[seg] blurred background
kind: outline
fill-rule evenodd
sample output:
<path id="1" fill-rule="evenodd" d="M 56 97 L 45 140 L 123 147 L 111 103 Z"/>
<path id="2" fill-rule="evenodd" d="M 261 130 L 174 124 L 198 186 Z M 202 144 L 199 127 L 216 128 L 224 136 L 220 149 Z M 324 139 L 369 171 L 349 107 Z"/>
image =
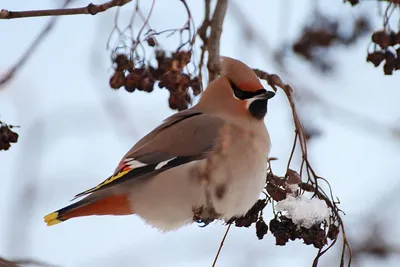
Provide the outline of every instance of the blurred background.
<path id="1" fill-rule="evenodd" d="M 165 234 L 145 225 L 137 216 L 80 218 L 49 228 L 43 222 L 43 215 L 68 204 L 74 195 L 100 182 L 110 175 L 121 158 L 131 146 L 166 117 L 174 113 L 168 106 L 168 90 L 155 88 L 154 93 L 115 91 L 108 86 L 113 69 L 106 43 L 113 28 L 116 8 L 95 16 L 85 15 L 60 17 L 54 28 L 30 59 L 9 83 L 0 89 L 0 120 L 19 126 L 19 141 L 7 151 L 0 151 L 0 256 L 8 259 L 31 258 L 64 267 L 95 266 L 211 266 L 226 228 L 222 223 L 213 223 L 203 229 L 194 224 L 175 232 Z M 329 180 L 335 197 L 340 199 L 349 240 L 354 250 L 354 266 L 399 266 L 400 258 L 400 173 L 400 79 L 398 71 L 389 77 L 366 60 L 372 32 L 381 28 L 386 5 L 373 1 L 363 1 L 355 7 L 341 1 L 282 1 L 230 0 L 221 41 L 221 54 L 239 59 L 252 66 L 278 75 L 295 88 L 297 105 L 309 139 L 309 157 L 317 173 Z M 282 247 L 275 246 L 275 239 L 270 233 L 259 242 L 253 228 L 231 228 L 216 266 L 310 266 L 318 250 L 297 240 Z M 48 22 L 50 18 L 25 18 L 0 21 L 1 42 L 0 59 L 0 73 L 4 73 L 18 59 L 38 33 Z M 292 145 L 294 130 L 289 106 L 283 93 L 279 92 L 270 104 L 266 122 L 272 138 L 272 156 L 279 158 L 272 165 L 275 172 L 283 176 Z M 156 1 L 150 21 L 152 28 L 159 30 L 179 27 L 186 22 L 186 12 L 180 1 Z M 328 45 L 310 54 L 307 46 L 303 43 L 307 30 L 316 26 L 334 30 L 336 35 Z M 10 10 L 29 10 L 61 7 L 63 1 L 23 1 L 1 0 L 0 7 Z M 204 16 L 204 1 L 187 0 L 196 26 L 200 25 Z M 321 258 L 320 266 L 339 266 L 340 243 Z M 136 4 L 131 3 L 120 9 L 119 24 L 127 24 Z M 173 36 L 161 40 L 164 47 L 173 51 L 180 39 Z M 151 1 L 139 1 L 143 15 L 149 12 Z M 272 218 L 271 207 L 267 207 L 264 216 L 267 220 Z M 88 1 L 73 1 L 73 6 L 86 6 Z M 396 27 L 399 15 L 394 13 L 392 18 Z M 200 48 L 197 44 L 195 58 L 199 58 Z M 295 154 L 295 160 L 300 163 L 300 154 Z M 138 31 L 142 23 L 132 26 Z"/>

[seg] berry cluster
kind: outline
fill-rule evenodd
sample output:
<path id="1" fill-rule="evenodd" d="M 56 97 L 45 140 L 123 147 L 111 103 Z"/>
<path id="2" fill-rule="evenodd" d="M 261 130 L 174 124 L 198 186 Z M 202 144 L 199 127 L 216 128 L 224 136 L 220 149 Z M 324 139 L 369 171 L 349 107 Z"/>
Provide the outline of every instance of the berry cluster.
<path id="1" fill-rule="evenodd" d="M 261 213 L 261 212 L 265 207 L 267 203 L 266 200 L 259 199 L 247 213 L 243 216 L 238 218 L 234 218 L 230 219 L 227 223 L 235 223 L 236 228 L 237 227 L 250 227 L 252 224 L 257 222 L 260 218 L 259 214 Z"/>
<path id="2" fill-rule="evenodd" d="M 227 223 L 234 223 L 236 227 L 250 227 L 254 222 L 255 224 L 257 237 L 261 240 L 266 235 L 268 231 L 268 225 L 265 223 L 261 213 L 262 211 L 265 207 L 267 203 L 266 199 L 259 199 L 247 213 L 243 216 L 238 218 L 234 218 L 230 219 Z"/>
<path id="3" fill-rule="evenodd" d="M 341 20 L 338 18 L 333 19 L 320 14 L 314 17 L 312 22 L 304 27 L 302 34 L 298 40 L 293 44 L 292 48 L 293 52 L 300 56 L 324 72 L 332 71 L 334 66 L 334 61 L 330 59 L 326 51 L 330 48 L 338 44 L 347 46 L 355 43 L 358 39 L 369 31 L 370 27 L 369 21 L 364 17 L 360 17 L 354 20 L 351 33 L 350 35 L 346 34 L 339 30 L 341 25 Z"/>
<path id="4" fill-rule="evenodd" d="M 155 54 L 157 62 L 157 67 L 147 66 L 143 65 L 139 67 L 135 67 L 134 61 L 123 54 L 118 54 L 113 60 L 115 67 L 115 71 L 110 80 L 110 84 L 111 88 L 118 89 L 124 85 L 125 90 L 132 93 L 136 90 L 148 92 L 153 92 L 155 81 L 158 81 L 159 88 L 165 88 L 170 92 L 169 103 L 170 108 L 176 110 L 182 110 L 187 109 L 191 99 L 189 92 L 190 87 L 194 96 L 201 94 L 201 82 L 198 77 L 192 77 L 184 72 L 185 66 L 190 62 L 192 54 L 191 51 L 177 51 L 168 56 L 164 50 L 156 50 Z"/>
<path id="5" fill-rule="evenodd" d="M 327 242 L 327 237 L 331 239 L 336 239 L 338 232 L 338 227 L 332 224 L 329 231 L 328 237 L 324 229 L 321 228 L 322 224 L 314 225 L 309 229 L 302 227 L 297 226 L 291 219 L 284 216 L 280 216 L 275 218 L 270 221 L 269 227 L 271 232 L 274 236 L 276 240 L 276 245 L 284 246 L 289 240 L 302 239 L 306 245 L 312 245 L 316 248 L 322 248 Z"/>
<path id="6" fill-rule="evenodd" d="M 0 121 L 0 150 L 7 150 L 11 147 L 11 143 L 16 143 L 18 140 L 19 135 L 13 131 L 11 129 L 16 126 L 14 126 L 5 124 Z"/>
<path id="7" fill-rule="evenodd" d="M 394 70 L 400 70 L 400 31 L 396 33 L 392 31 L 389 32 L 384 30 L 380 30 L 373 33 L 372 38 L 371 37 L 373 43 L 379 46 L 380 49 L 375 51 L 368 54 L 367 58 L 367 62 L 371 62 L 376 68 L 384 61 L 385 61 L 383 68 L 385 75 L 392 75 Z M 395 51 L 396 53 L 392 52 Z"/>

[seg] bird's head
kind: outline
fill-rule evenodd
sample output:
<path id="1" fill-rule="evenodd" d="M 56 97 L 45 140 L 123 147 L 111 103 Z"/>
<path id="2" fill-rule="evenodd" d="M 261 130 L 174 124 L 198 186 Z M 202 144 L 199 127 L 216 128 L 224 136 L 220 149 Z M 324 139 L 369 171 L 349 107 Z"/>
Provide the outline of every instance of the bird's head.
<path id="1" fill-rule="evenodd" d="M 260 81 L 253 70 L 242 62 L 228 57 L 221 57 L 220 65 L 221 69 L 221 76 L 211 82 L 204 92 L 197 106 L 202 109 L 223 114 L 251 118 L 251 119 L 262 120 L 265 116 L 267 112 L 267 104 L 269 99 L 273 97 L 275 93 L 264 89 Z"/>

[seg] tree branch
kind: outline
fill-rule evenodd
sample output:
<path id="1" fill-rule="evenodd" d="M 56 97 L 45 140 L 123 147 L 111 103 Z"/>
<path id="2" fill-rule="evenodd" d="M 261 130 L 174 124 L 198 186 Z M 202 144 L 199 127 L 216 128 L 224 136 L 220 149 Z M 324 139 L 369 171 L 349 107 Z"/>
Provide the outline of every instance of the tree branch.
<path id="1" fill-rule="evenodd" d="M 73 15 L 82 14 L 86 14 L 95 15 L 99 13 L 103 12 L 113 7 L 122 6 L 132 1 L 130 0 L 112 0 L 103 4 L 96 5 L 92 3 L 89 4 L 85 7 L 77 8 L 69 8 L 53 9 L 43 10 L 21 11 L 10 11 L 3 8 L 0 12 L 0 19 L 9 19 L 22 18 L 33 17 L 54 16 Z"/>
<path id="2" fill-rule="evenodd" d="M 220 40 L 223 28 L 222 27 L 226 12 L 227 8 L 227 0 L 218 0 L 213 15 L 211 22 L 211 29 L 210 36 L 207 43 L 208 49 L 208 63 L 207 65 L 209 73 L 209 82 L 213 81 L 219 73 L 220 69 Z"/>

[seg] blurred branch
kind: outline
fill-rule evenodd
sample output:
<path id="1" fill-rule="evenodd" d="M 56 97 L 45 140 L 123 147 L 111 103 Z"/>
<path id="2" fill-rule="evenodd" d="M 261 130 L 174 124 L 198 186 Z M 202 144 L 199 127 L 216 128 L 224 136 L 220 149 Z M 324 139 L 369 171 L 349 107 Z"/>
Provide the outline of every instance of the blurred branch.
<path id="1" fill-rule="evenodd" d="M 8 81 L 10 81 L 18 70 L 23 66 L 36 50 L 37 48 L 48 34 L 49 34 L 53 27 L 57 19 L 57 17 L 53 17 L 37 36 L 26 51 L 24 52 L 20 58 L 9 70 L 5 72 L 5 74 L 0 76 L 0 88 L 5 85 Z M 65 0 L 64 4 L 63 4 L 62 8 L 64 8 L 72 2 L 74 0 Z M 0 20 L 3 16 L 4 10 L 1 10 L 0 15 Z"/>
<path id="2" fill-rule="evenodd" d="M 223 28 L 222 27 L 226 12 L 227 8 L 227 0 L 218 0 L 212 17 L 210 28 L 211 28 L 210 35 L 207 43 L 208 49 L 208 63 L 207 65 L 209 73 L 209 82 L 213 81 L 217 76 L 219 72 L 220 68 L 219 60 L 220 56 L 220 40 Z"/>
<path id="3" fill-rule="evenodd" d="M 230 223 L 227 228 L 224 235 L 222 240 L 221 241 L 219 248 L 213 263 L 212 266 L 213 267 L 215 267 L 220 253 L 224 244 L 225 241 L 228 233 L 232 224 Z"/>
<path id="4" fill-rule="evenodd" d="M 0 258 L 0 267 L 19 267 L 23 265 L 31 265 L 43 267 L 48 267 L 52 266 L 54 267 L 54 265 L 53 265 L 39 261 L 32 259 L 22 259 L 11 261 L 5 259 L 1 257 Z"/>
<path id="5" fill-rule="evenodd" d="M 199 79 L 201 82 L 203 81 L 202 76 L 202 70 L 204 62 L 205 52 L 206 52 L 208 43 L 207 30 L 210 26 L 210 15 L 211 13 L 210 0 L 205 0 L 205 17 L 201 26 L 198 28 L 197 32 L 198 36 L 202 39 L 203 44 L 201 47 L 201 53 L 199 67 Z"/>
<path id="6" fill-rule="evenodd" d="M 54 16 L 73 15 L 82 14 L 86 14 L 95 15 L 99 13 L 103 12 L 113 7 L 122 6 L 132 1 L 130 0 L 112 0 L 103 4 L 96 5 L 92 3 L 89 4 L 85 7 L 77 8 L 71 8 L 51 9 L 43 10 L 21 11 L 10 11 L 3 8 L 0 12 L 0 19 L 9 19 L 22 18 L 33 17 Z"/>

